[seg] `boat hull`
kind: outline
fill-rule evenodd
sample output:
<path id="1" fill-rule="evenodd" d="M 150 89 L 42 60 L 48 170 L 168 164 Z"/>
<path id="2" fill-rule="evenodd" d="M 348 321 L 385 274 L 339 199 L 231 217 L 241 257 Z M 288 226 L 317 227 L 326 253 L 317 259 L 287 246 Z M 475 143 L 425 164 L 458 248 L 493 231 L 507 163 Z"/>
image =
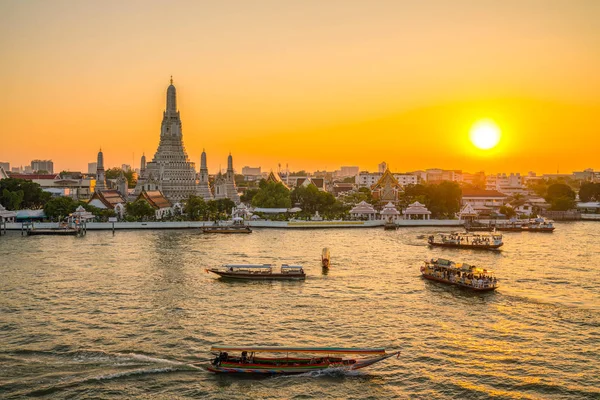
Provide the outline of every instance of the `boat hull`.
<path id="1" fill-rule="evenodd" d="M 27 231 L 27 236 L 47 235 L 70 236 L 75 236 L 77 235 L 79 231 L 75 229 L 36 229 Z"/>
<path id="2" fill-rule="evenodd" d="M 229 228 L 223 227 L 225 228 L 203 228 L 202 231 L 204 233 L 209 233 L 230 234 L 247 234 L 252 233 L 252 232 L 251 228 Z"/>
<path id="3" fill-rule="evenodd" d="M 497 249 L 503 245 L 503 243 L 496 245 L 491 244 L 489 245 L 481 245 L 463 244 L 447 243 L 433 242 L 429 241 L 428 243 L 430 246 L 445 247 L 452 248 L 473 249 L 490 250 Z"/>
<path id="4" fill-rule="evenodd" d="M 319 371 L 336 369 L 355 370 L 369 366 L 398 354 L 398 352 L 396 352 L 369 359 L 355 360 L 346 360 L 330 363 L 297 365 L 287 366 L 268 364 L 250 364 L 232 363 L 225 365 L 211 365 L 207 367 L 208 371 L 219 374 L 243 374 L 266 375 L 287 375 L 300 374 L 315 371 Z"/>
<path id="5" fill-rule="evenodd" d="M 453 282 L 440 278 L 431 275 L 423 274 L 421 276 L 425 279 L 442 283 L 455 286 L 473 291 L 480 292 L 485 292 L 494 291 L 498 286 L 482 287 L 476 287 L 457 282 Z"/>
<path id="6" fill-rule="evenodd" d="M 223 278 L 227 279 L 244 280 L 304 280 L 306 276 L 304 273 L 287 273 L 283 274 L 279 273 L 266 273 L 262 274 L 254 273 L 256 274 L 248 273 L 239 273 L 209 269 L 208 271 L 216 274 Z"/>

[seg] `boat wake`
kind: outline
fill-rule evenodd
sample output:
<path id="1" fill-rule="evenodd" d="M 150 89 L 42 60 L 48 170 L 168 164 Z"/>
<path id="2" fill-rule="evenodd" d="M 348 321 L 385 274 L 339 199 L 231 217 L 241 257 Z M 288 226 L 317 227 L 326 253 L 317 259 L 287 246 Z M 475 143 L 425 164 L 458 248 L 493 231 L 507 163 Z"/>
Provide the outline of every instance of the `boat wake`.
<path id="1" fill-rule="evenodd" d="M 340 378 L 360 376 L 365 376 L 365 374 L 358 370 L 352 370 L 348 368 L 341 367 L 337 368 L 330 368 L 319 370 L 306 372 L 306 373 L 290 375 L 279 375 L 272 378 L 274 379 L 284 379 L 309 378 Z"/>
<path id="2" fill-rule="evenodd" d="M 195 365 L 190 362 L 181 361 L 135 353 L 108 353 L 100 351 L 77 351 L 63 352 L 24 350 L 5 354 L 6 357 L 19 367 L 31 366 L 39 371 L 37 374 L 26 377 L 25 382 L 8 382 L 4 389 L 17 388 L 17 397 L 28 396 L 42 396 L 95 382 L 117 380 L 137 376 L 171 373 L 178 373 L 204 371 L 202 367 Z M 47 374 L 46 366 L 52 366 L 53 370 L 59 369 L 58 373 Z M 40 381 L 45 382 L 44 386 L 39 384 Z"/>

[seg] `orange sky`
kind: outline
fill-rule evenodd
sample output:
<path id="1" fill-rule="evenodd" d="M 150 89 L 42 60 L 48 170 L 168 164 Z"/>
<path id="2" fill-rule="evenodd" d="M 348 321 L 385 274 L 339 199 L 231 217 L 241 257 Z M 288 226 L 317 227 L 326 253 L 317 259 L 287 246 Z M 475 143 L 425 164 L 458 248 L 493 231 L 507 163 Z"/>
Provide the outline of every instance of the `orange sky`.
<path id="1" fill-rule="evenodd" d="M 244 165 L 261 166 L 266 171 L 288 163 L 291 170 L 337 169 L 342 165 L 356 165 L 373 171 L 385 159 L 396 172 L 437 167 L 492 172 L 568 172 L 589 167 L 600 170 L 600 28 L 600 1 L 507 0 L 439 1 L 244 1 L 30 1 L 0 1 L 0 78 L 3 94 L 0 98 L 0 161 L 9 161 L 12 166 L 25 165 L 35 158 L 53 158 L 56 170 L 86 170 L 101 145 L 107 167 L 133 163 L 137 168 L 142 151 L 150 159 L 156 150 L 169 75 L 173 74 L 183 123 L 184 141 L 190 158 L 198 164 L 202 148 L 206 148 L 211 173 L 224 166 L 231 150 L 235 167 L 239 172 Z M 487 152 L 475 150 L 468 141 L 469 126 L 480 118 L 493 118 L 504 133 L 498 148 Z"/>

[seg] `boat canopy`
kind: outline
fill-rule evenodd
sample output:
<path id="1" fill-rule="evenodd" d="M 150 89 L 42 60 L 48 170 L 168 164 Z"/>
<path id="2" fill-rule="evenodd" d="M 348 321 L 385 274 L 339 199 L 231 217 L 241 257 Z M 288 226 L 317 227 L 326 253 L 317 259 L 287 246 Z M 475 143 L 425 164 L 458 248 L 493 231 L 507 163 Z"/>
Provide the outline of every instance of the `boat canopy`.
<path id="1" fill-rule="evenodd" d="M 260 269 L 264 268 L 265 269 L 273 267 L 269 264 L 261 264 L 263 265 L 257 264 L 226 264 L 222 267 L 237 269 L 235 268 L 241 268 L 250 269 L 254 268 L 256 269 Z"/>
<path id="2" fill-rule="evenodd" d="M 301 266 L 297 266 L 284 264 L 280 267 L 283 269 L 291 269 L 300 270 L 304 268 Z"/>
<path id="3" fill-rule="evenodd" d="M 314 353 L 337 354 L 386 354 L 384 348 L 349 348 L 327 347 L 283 347 L 275 346 L 271 347 L 267 346 L 251 346 L 247 347 L 231 346 L 212 346 L 210 350 L 212 352 L 218 351 L 223 352 L 244 351 L 257 353 L 261 352 L 276 353 Z"/>

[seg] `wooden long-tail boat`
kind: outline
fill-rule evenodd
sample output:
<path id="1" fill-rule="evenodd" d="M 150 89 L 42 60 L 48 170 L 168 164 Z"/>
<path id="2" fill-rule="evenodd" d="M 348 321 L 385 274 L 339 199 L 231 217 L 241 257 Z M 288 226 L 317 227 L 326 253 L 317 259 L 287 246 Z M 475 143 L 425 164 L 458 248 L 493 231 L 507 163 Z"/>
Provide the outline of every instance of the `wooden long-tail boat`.
<path id="1" fill-rule="evenodd" d="M 302 266 L 296 266 L 284 264 L 278 269 L 270 264 L 226 264 L 219 268 L 206 269 L 206 272 L 210 272 L 220 276 L 220 278 L 246 280 L 303 280 L 306 276 Z"/>
<path id="2" fill-rule="evenodd" d="M 216 356 L 208 367 L 208 371 L 215 373 L 272 375 L 281 374 L 297 374 L 334 368 L 353 370 L 361 369 L 399 354 L 399 352 L 386 353 L 384 348 L 348 348 L 326 347 L 272 347 L 250 346 L 246 347 L 234 346 L 214 346 L 209 350 Z M 367 355 L 372 357 L 358 359 L 341 357 L 345 355 Z M 268 357 L 258 356 L 264 353 L 272 354 L 276 356 Z M 238 352 L 237 356 L 231 355 Z"/>
<path id="3" fill-rule="evenodd" d="M 321 257 L 322 267 L 325 268 L 329 268 L 330 264 L 330 252 L 328 248 L 323 248 Z"/>

